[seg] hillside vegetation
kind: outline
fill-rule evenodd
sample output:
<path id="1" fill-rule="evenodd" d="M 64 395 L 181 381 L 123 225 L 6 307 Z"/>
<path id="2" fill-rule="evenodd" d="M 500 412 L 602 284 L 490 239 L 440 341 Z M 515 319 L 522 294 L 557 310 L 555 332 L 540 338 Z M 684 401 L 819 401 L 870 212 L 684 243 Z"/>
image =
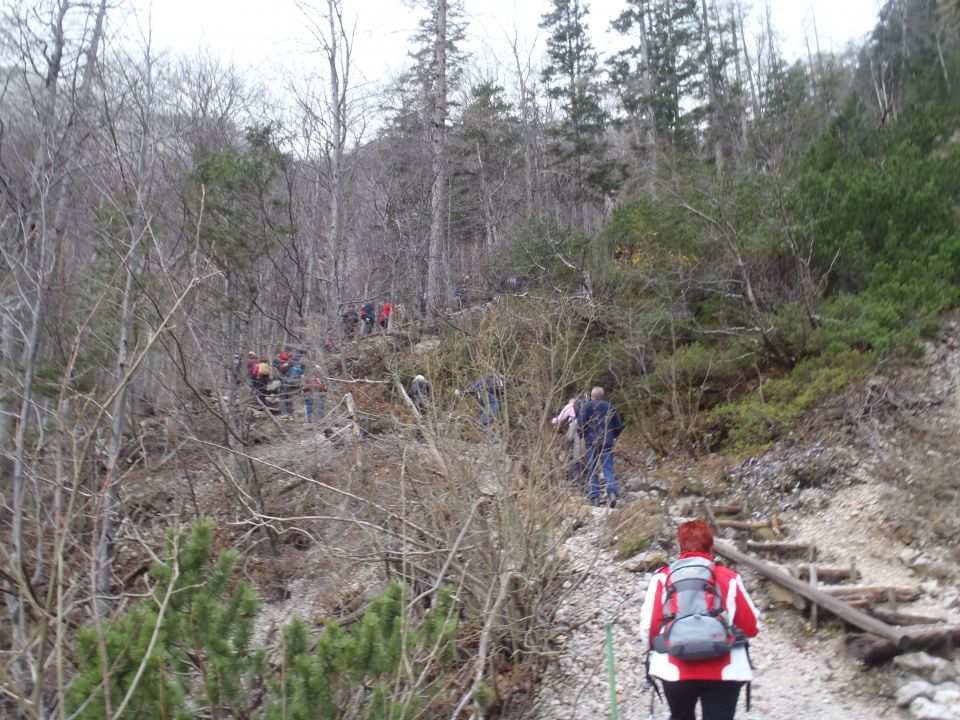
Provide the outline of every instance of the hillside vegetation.
<path id="1" fill-rule="evenodd" d="M 289 718 L 519 718 L 529 711 L 540 673 L 558 651 L 557 609 L 585 577 L 572 571 L 563 547 L 585 517 L 552 416 L 576 393 L 601 384 L 628 421 L 617 455 L 618 471 L 633 483 L 657 460 L 685 463 L 710 453 L 726 483 L 728 459 L 757 458 L 835 394 L 915 360 L 960 297 L 960 5 L 932 0 L 888 0 L 871 35 L 842 55 L 811 49 L 801 62 L 784 58 L 770 23 L 725 0 L 628 2 L 613 25 L 626 48 L 609 54 L 591 46 L 588 9 L 576 0 L 552 0 L 542 20 L 543 54 L 515 42 L 513 56 L 486 70 L 464 52 L 469 16 L 459 2 L 430 0 L 412 39 L 408 71 L 386 83 L 365 83 L 352 74 L 352 30 L 340 0 L 301 8 L 315 35 L 323 76 L 293 79 L 284 93 L 208 56 L 175 57 L 122 33 L 108 1 L 6 0 L 0 24 L 0 590 L 0 716 L 20 719 Z M 475 401 L 468 389 L 491 375 L 504 383 L 497 413 Z M 922 502 L 955 496 L 951 479 L 940 476 Z M 430 400 L 407 395 L 418 374 L 432 382 Z M 627 555 L 651 540 L 640 532 L 619 550 Z M 372 305 L 370 324 L 353 312 Z M 670 494 L 699 483 L 688 476 Z"/>

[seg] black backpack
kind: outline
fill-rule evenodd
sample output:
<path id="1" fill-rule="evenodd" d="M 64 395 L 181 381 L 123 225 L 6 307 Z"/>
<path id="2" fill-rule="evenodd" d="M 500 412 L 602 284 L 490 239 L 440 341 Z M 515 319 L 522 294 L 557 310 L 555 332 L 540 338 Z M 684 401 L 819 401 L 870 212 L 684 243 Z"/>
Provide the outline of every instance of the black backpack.
<path id="1" fill-rule="evenodd" d="M 666 653 L 682 661 L 702 661 L 726 656 L 734 647 L 746 645 L 746 640 L 741 631 L 731 627 L 725 614 L 720 587 L 711 561 L 704 558 L 693 557 L 677 560 L 669 566 L 666 583 L 662 625 L 652 644 L 652 649 L 657 652 Z"/>

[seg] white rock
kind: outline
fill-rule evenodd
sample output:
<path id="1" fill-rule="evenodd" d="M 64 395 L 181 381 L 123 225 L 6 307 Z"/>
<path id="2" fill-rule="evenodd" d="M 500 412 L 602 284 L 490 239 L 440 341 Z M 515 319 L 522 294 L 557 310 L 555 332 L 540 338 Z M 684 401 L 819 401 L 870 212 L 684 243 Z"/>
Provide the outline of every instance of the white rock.
<path id="1" fill-rule="evenodd" d="M 914 674 L 924 679 L 930 680 L 938 671 L 942 673 L 945 667 L 951 663 L 942 658 L 936 657 L 924 652 L 906 653 L 905 654 L 895 657 L 893 661 L 894 665 L 903 670 Z M 953 679 L 944 676 L 943 681 Z"/>
<path id="2" fill-rule="evenodd" d="M 955 706 L 960 705 L 960 689 L 943 689 L 943 686 L 939 686 L 935 688 L 935 692 L 933 698 L 934 702 L 949 706 Z"/>
<path id="3" fill-rule="evenodd" d="M 910 712 L 912 716 L 918 720 L 960 720 L 959 716 L 947 707 L 941 704 L 932 701 L 924 697 L 917 697 L 910 705 Z"/>
<path id="4" fill-rule="evenodd" d="M 955 663 L 945 661 L 944 665 L 935 669 L 931 677 L 931 682 L 936 685 L 941 685 L 944 683 L 953 681 L 958 678 L 958 669 Z"/>
<path id="5" fill-rule="evenodd" d="M 935 691 L 934 686 L 928 682 L 921 680 L 916 680 L 908 683 L 900 688 L 896 693 L 895 698 L 898 706 L 903 707 L 909 706 L 917 699 L 923 697 L 931 697 Z"/>

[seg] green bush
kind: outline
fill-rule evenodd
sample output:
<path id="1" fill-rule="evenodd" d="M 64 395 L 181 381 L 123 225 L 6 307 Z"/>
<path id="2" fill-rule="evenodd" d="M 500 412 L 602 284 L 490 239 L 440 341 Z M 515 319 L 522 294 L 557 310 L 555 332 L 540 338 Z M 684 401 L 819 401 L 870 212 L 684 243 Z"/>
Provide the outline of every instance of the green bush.
<path id="1" fill-rule="evenodd" d="M 458 623 L 450 588 L 439 589 L 432 609 L 418 619 L 412 613 L 402 585 L 393 584 L 371 604 L 358 623 L 345 628 L 331 621 L 320 634 L 312 651 L 307 625 L 295 618 L 283 631 L 283 668 L 272 668 L 266 663 L 267 649 L 251 647 L 251 632 L 259 604 L 251 586 L 235 578 L 233 570 L 236 553 L 227 550 L 215 558 L 211 553 L 213 521 L 200 519 L 189 534 L 175 531 L 169 535 L 166 560 L 150 569 L 155 584 L 150 596 L 99 627 L 77 633 L 77 674 L 69 687 L 67 709 L 74 718 L 97 720 L 115 712 L 129 695 L 120 718 L 150 720 L 164 718 L 183 720 L 209 715 L 214 706 L 221 717 L 284 718 L 291 720 L 333 720 L 345 717 L 390 720 L 413 717 L 442 688 L 442 670 L 454 661 Z M 265 700 L 252 690 L 263 684 L 270 691 Z"/>

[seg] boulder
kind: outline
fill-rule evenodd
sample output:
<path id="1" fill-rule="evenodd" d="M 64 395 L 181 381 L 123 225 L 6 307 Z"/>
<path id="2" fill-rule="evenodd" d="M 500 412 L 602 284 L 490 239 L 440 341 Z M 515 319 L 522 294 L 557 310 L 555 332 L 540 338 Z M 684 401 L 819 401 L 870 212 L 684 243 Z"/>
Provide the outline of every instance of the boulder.
<path id="1" fill-rule="evenodd" d="M 928 698 L 932 697 L 935 691 L 934 686 L 928 682 L 921 680 L 916 680 L 908 683 L 900 688 L 896 693 L 895 698 L 898 706 L 903 707 L 909 707 L 917 698 Z"/>
<path id="2" fill-rule="evenodd" d="M 642 573 L 650 572 L 659 568 L 667 563 L 667 557 L 663 552 L 657 551 L 647 551 L 634 556 L 621 566 L 629 572 Z"/>
<path id="3" fill-rule="evenodd" d="M 426 337 L 419 341 L 414 347 L 413 351 L 415 355 L 420 355 L 432 352 L 440 348 L 441 344 L 441 341 L 439 337 L 430 336 L 432 337 Z"/>
<path id="4" fill-rule="evenodd" d="M 918 720 L 960 720 L 960 717 L 947 706 L 934 702 L 924 697 L 918 697 L 909 705 L 910 715 Z"/>
<path id="5" fill-rule="evenodd" d="M 936 686 L 933 698 L 934 702 L 950 707 L 955 710 L 960 708 L 960 688 L 947 688 L 944 686 Z"/>
<path id="6" fill-rule="evenodd" d="M 933 681 L 935 674 L 941 674 L 950 672 L 945 668 L 951 664 L 945 659 L 933 656 L 924 652 L 915 652 L 896 656 L 893 661 L 894 665 L 907 672 L 929 681 Z M 942 677 L 941 682 L 953 679 L 952 677 Z"/>
<path id="7" fill-rule="evenodd" d="M 933 684 L 940 685 L 944 683 L 951 682 L 958 679 L 958 669 L 956 664 L 945 660 L 944 665 L 935 669 L 930 679 Z"/>

